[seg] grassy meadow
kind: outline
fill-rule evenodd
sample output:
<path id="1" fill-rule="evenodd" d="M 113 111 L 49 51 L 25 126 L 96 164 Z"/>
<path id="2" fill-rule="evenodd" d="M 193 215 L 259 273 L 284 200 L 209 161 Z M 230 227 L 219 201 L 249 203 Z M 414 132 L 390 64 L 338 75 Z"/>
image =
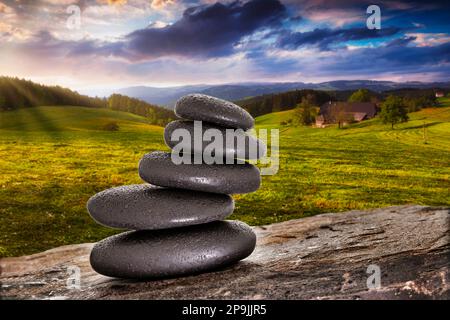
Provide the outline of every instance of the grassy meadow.
<path id="1" fill-rule="evenodd" d="M 119 231 L 97 225 L 86 212 L 85 205 L 89 197 L 104 189 L 125 184 L 141 183 L 137 173 L 138 161 L 144 153 L 156 150 L 168 150 L 163 141 L 163 128 L 149 125 L 144 117 L 116 111 L 76 107 L 48 106 L 0 113 L 0 256 L 14 256 L 33 253 L 61 245 L 96 241 Z M 279 125 L 292 117 L 292 110 L 265 115 L 257 118 L 257 128 L 280 128 L 280 168 L 277 175 L 263 177 L 262 188 L 253 194 L 236 195 L 236 209 L 231 218 L 242 220 L 252 225 L 265 224 L 322 213 L 405 204 L 418 204 L 442 206 L 450 206 L 449 182 L 450 168 L 450 99 L 441 99 L 442 106 L 410 114 L 410 121 L 396 126 L 394 130 L 374 119 L 340 129 L 333 127 L 323 129 Z M 120 131 L 109 132 L 102 129 L 110 122 L 117 122 Z"/>

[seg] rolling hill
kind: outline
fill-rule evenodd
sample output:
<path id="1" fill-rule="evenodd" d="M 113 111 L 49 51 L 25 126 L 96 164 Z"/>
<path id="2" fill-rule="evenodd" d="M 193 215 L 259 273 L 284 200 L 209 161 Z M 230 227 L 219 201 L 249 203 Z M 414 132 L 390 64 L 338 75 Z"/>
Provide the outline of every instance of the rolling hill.
<path id="1" fill-rule="evenodd" d="M 118 94 L 112 94 L 107 98 L 89 97 L 72 90 L 58 86 L 47 86 L 23 79 L 0 76 L 0 111 L 8 111 L 35 107 L 45 105 L 81 105 L 85 107 L 98 108 L 107 108 L 112 110 L 123 111 L 146 117 L 152 124 L 165 125 L 176 117 L 172 111 L 146 102 L 138 99 Z"/>
<path id="2" fill-rule="evenodd" d="M 163 128 L 147 124 L 146 118 L 113 110 L 58 106 L 31 108 L 0 113 L 0 256 L 15 256 L 37 252 L 61 245 L 96 241 L 119 231 L 103 227 L 93 222 L 86 210 L 86 203 L 90 196 L 102 190 L 120 185 L 142 183 L 137 173 L 138 162 L 145 153 L 155 150 L 168 150 L 163 141 Z M 411 121 L 400 125 L 394 130 L 375 119 L 339 129 L 332 127 L 323 129 L 279 125 L 292 116 L 292 110 L 265 115 L 256 119 L 257 128 L 280 129 L 280 168 L 276 175 L 263 177 L 261 189 L 254 193 L 234 196 L 237 206 L 231 218 L 237 218 L 254 225 L 276 222 L 327 212 L 332 212 L 406 204 L 450 206 L 448 194 L 450 170 L 450 101 L 441 100 L 442 106 L 410 114 Z M 103 130 L 104 124 L 112 121 L 118 124 L 120 130 L 111 132 Z M 423 137 L 424 125 L 426 129 L 426 142 Z"/>
<path id="3" fill-rule="evenodd" d="M 105 131 L 105 125 L 113 122 L 117 124 L 121 132 L 131 132 L 162 131 L 161 127 L 150 125 L 148 119 L 144 117 L 125 112 L 117 111 L 106 109 L 66 106 L 46 106 L 44 107 L 39 107 L 22 109 L 11 112 L 5 112 L 1 113 L 0 122 L 0 130 L 10 131 L 14 131 L 25 134 L 29 132 L 34 132 L 39 135 L 68 132 L 72 132 Z"/>

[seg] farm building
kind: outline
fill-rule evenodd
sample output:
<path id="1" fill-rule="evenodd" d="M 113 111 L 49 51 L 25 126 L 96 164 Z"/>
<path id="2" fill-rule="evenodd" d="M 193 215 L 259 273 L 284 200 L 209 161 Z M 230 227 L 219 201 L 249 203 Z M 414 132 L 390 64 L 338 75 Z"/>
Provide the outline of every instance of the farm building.
<path id="1" fill-rule="evenodd" d="M 330 102 L 323 104 L 320 108 L 319 114 L 316 118 L 316 127 L 324 127 L 328 124 L 340 123 L 343 124 L 354 122 L 358 122 L 372 118 L 376 115 L 377 111 L 376 105 L 373 103 L 367 102 Z"/>

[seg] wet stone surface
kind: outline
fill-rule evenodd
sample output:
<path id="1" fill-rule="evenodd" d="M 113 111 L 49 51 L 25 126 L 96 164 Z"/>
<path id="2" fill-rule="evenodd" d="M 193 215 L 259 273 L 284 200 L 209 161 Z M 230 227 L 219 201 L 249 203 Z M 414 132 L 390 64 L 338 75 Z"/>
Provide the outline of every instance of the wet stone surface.
<path id="1" fill-rule="evenodd" d="M 241 130 L 233 130 L 222 127 L 205 123 L 201 123 L 201 130 L 196 134 L 194 121 L 186 121 L 176 120 L 167 125 L 164 132 L 164 138 L 166 145 L 172 149 L 176 148 L 190 153 L 209 154 L 223 158 L 258 159 L 264 156 L 267 151 L 267 147 L 264 142 L 248 134 Z M 235 131 L 230 143 L 227 143 L 227 136 L 231 136 L 231 131 Z M 207 130 L 214 138 L 208 139 L 204 138 Z M 188 138 L 177 138 L 179 134 L 186 135 Z M 216 135 L 219 142 L 216 141 Z"/>
<path id="2" fill-rule="evenodd" d="M 244 130 L 248 130 L 254 126 L 254 120 L 248 112 L 235 104 L 231 102 L 201 94 L 191 94 L 183 97 L 178 100 L 175 106 L 175 111 L 176 115 L 184 119 L 193 120 L 198 120 L 212 123 L 223 127 L 234 128 L 239 128 Z"/>
<path id="3" fill-rule="evenodd" d="M 148 184 L 135 185 L 121 186 L 103 191 L 92 197 L 88 202 L 88 210 L 93 219 L 105 226 L 133 230 L 148 230 L 170 228 L 203 223 L 224 219 L 234 211 L 234 200 L 228 195 L 159 187 Z"/>
<path id="4" fill-rule="evenodd" d="M 259 168 L 251 164 L 233 164 L 229 165 L 223 164 L 198 164 L 194 165 L 186 164 L 181 164 L 177 165 L 172 162 L 170 153 L 157 151 L 144 155 L 139 164 L 139 175 L 145 181 L 154 185 L 200 191 L 227 194 L 234 194 L 254 192 L 260 187 L 261 179 Z M 194 162 L 193 156 L 190 163 Z"/>
<path id="5" fill-rule="evenodd" d="M 171 148 L 182 148 L 183 156 L 202 153 L 210 147 L 208 143 L 203 141 L 203 135 L 208 129 L 221 136 L 216 139 L 223 144 L 209 153 L 221 160 L 228 158 L 235 164 L 193 163 L 174 163 L 170 153 L 156 152 L 144 155 L 139 164 L 139 175 L 147 184 L 123 186 L 102 191 L 89 199 L 87 209 L 96 222 L 109 227 L 134 230 L 107 238 L 99 242 L 93 247 L 90 257 L 90 263 L 93 269 L 101 274 L 112 277 L 137 279 L 173 277 L 204 272 L 230 265 L 250 255 L 255 248 L 256 236 L 250 227 L 240 221 L 222 221 L 234 211 L 234 201 L 229 194 L 254 192 L 259 188 L 261 181 L 259 169 L 254 165 L 246 163 L 241 159 L 257 159 L 264 156 L 267 148 L 264 143 L 243 131 L 253 126 L 254 120 L 245 110 L 230 102 L 207 96 L 194 94 L 183 97 L 176 103 L 177 116 L 193 120 L 204 128 L 199 130 L 200 137 L 196 136 L 198 130 L 193 121 L 174 121 L 167 125 L 164 132 L 165 143 Z M 174 131 L 189 134 L 179 146 L 171 138 Z M 230 131 L 236 135 L 230 144 L 226 136 Z"/>
<path id="6" fill-rule="evenodd" d="M 212 270 L 229 265 L 246 257 L 253 251 L 256 243 L 256 237 L 252 230 L 244 223 L 236 221 L 217 221 L 210 223 L 180 228 L 149 231 L 133 231 L 124 233 L 107 238 L 97 243 L 91 252 L 90 261 L 93 269 L 102 274 L 113 277 L 128 278 L 153 278 L 170 277 L 197 273 Z"/>

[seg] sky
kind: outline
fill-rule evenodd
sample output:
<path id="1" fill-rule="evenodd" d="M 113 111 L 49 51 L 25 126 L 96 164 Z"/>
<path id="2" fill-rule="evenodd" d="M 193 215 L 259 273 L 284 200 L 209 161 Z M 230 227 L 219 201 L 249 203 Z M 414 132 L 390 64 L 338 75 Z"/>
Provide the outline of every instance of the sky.
<path id="1" fill-rule="evenodd" d="M 21 77 L 45 84 L 66 86 L 76 90 L 111 88 L 145 85 L 160 87 L 193 84 L 212 84 L 246 82 L 317 82 L 345 79 L 363 79 L 401 81 L 450 81 L 450 1 L 441 1 L 307 0 L 246 0 L 238 1 L 189 0 L 0 0 L 0 75 Z M 368 29 L 366 21 L 372 15 L 366 11 L 371 4 L 379 5 L 381 18 L 380 29 Z"/>

